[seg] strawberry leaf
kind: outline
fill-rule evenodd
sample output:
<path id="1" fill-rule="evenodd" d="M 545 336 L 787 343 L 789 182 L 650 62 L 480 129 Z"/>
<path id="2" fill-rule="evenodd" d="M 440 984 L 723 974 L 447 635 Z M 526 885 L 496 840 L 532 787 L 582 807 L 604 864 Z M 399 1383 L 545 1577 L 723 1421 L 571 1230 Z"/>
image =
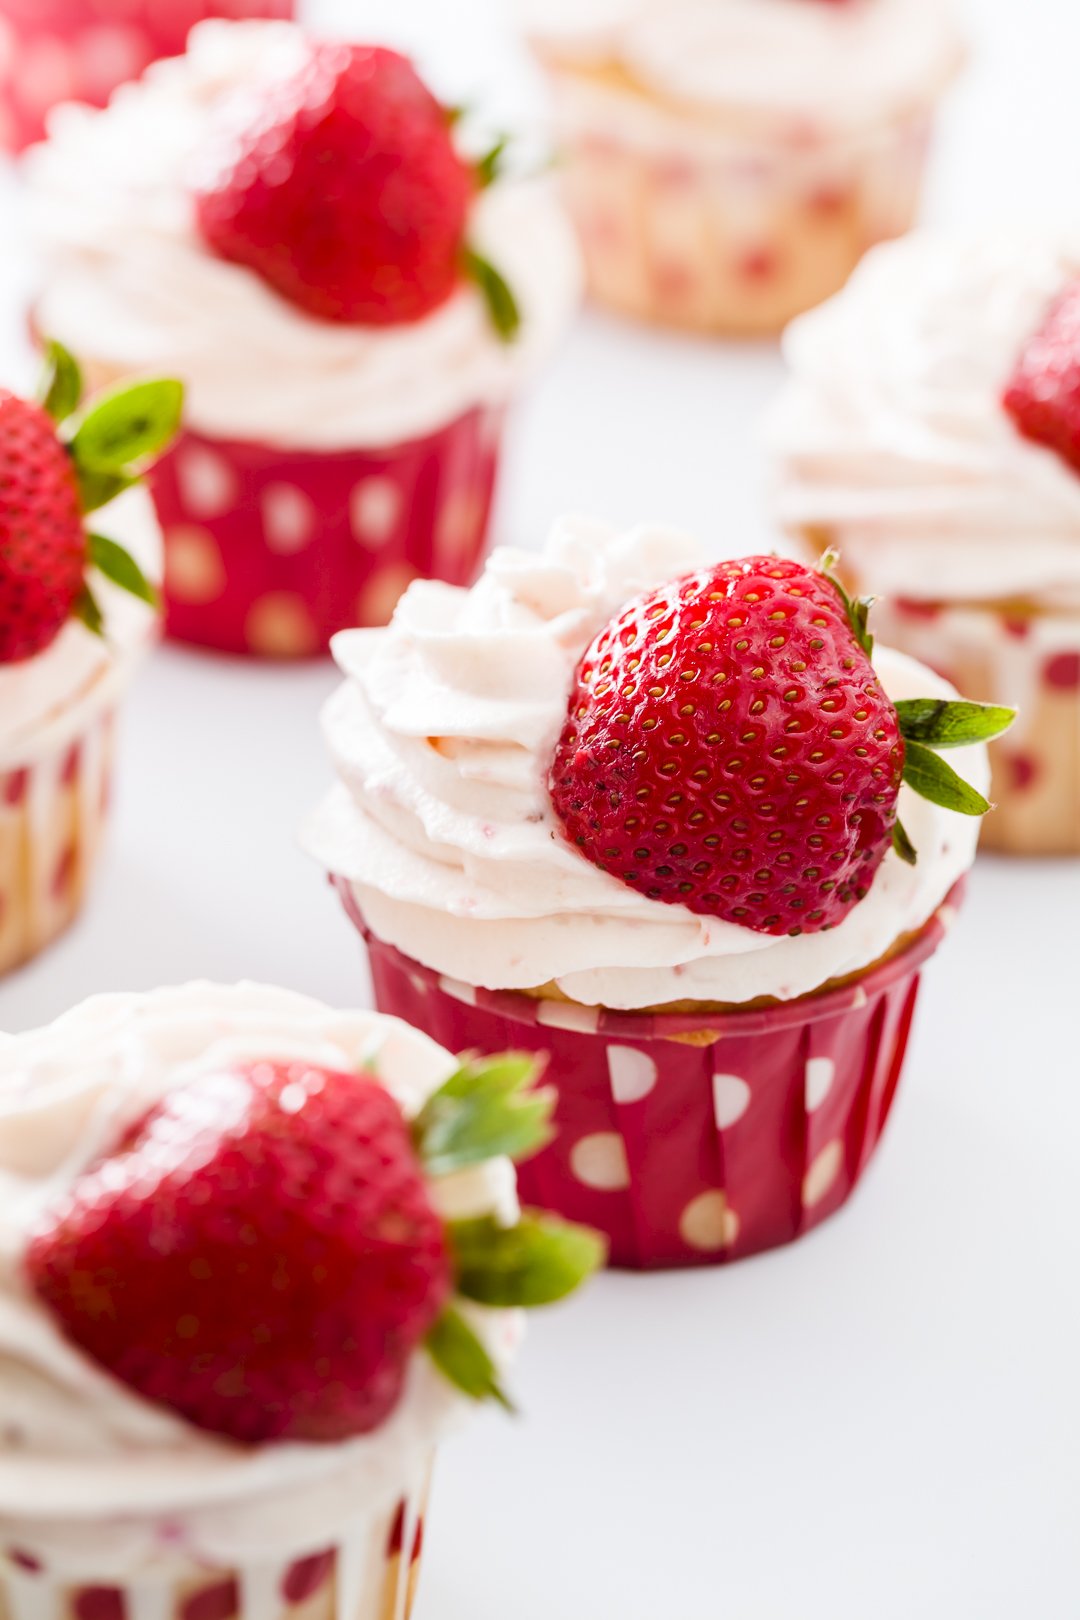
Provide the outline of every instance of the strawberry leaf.
<path id="1" fill-rule="evenodd" d="M 104 618 L 99 606 L 89 586 L 84 585 L 72 609 L 73 616 L 84 624 L 91 633 L 104 637 Z"/>
<path id="2" fill-rule="evenodd" d="M 465 270 L 467 275 L 478 287 L 487 305 L 490 317 L 497 334 L 505 342 L 513 341 L 521 325 L 520 310 L 513 292 L 499 271 L 487 260 L 470 248 L 465 251 Z"/>
<path id="3" fill-rule="evenodd" d="M 958 775 L 955 770 L 930 749 L 918 742 L 906 741 L 903 780 L 920 796 L 935 804 L 962 814 L 980 816 L 986 813 L 991 807 L 987 800 L 975 789 Z"/>
<path id="4" fill-rule="evenodd" d="M 951 702 L 944 700 L 923 699 L 900 701 L 895 706 L 904 740 L 917 742 L 937 751 L 992 740 L 1006 731 L 1017 717 L 1015 709 L 966 701 Z"/>
<path id="5" fill-rule="evenodd" d="M 539 1151 L 552 1137 L 550 1124 L 555 1098 L 550 1088 L 536 1089 L 533 1084 L 539 1071 L 538 1061 L 533 1057 L 509 1054 L 494 1059 L 465 1060 L 461 1067 L 427 1102 L 413 1123 L 414 1143 L 430 1175 L 441 1176 L 502 1154 L 519 1161 Z"/>
<path id="6" fill-rule="evenodd" d="M 66 348 L 54 339 L 46 344 L 44 369 L 39 388 L 39 399 L 44 410 L 59 425 L 78 409 L 83 393 L 83 379 L 78 363 Z"/>
<path id="7" fill-rule="evenodd" d="M 153 607 L 158 607 L 158 593 L 146 578 L 134 557 L 116 542 L 104 536 L 91 533 L 88 538 L 89 554 L 92 564 L 112 583 Z"/>
<path id="8" fill-rule="evenodd" d="M 476 174 L 478 186 L 482 189 L 486 189 L 499 178 L 501 171 L 501 161 L 508 145 L 508 137 L 504 135 L 498 138 L 493 145 L 476 163 Z"/>
<path id="9" fill-rule="evenodd" d="M 183 384 L 171 379 L 159 379 L 138 383 L 110 392 L 93 403 L 76 430 L 70 447 L 77 467 L 102 472 L 122 473 L 164 450 L 178 431 L 184 398 Z"/>
<path id="10" fill-rule="evenodd" d="M 824 553 L 817 565 L 817 569 L 836 591 L 840 598 L 853 634 L 868 658 L 872 656 L 874 647 L 874 638 L 869 629 L 869 613 L 875 601 L 874 597 L 851 598 L 833 571 L 839 561 L 839 553 L 830 549 Z"/>
<path id="11" fill-rule="evenodd" d="M 132 487 L 139 481 L 133 476 L 119 473 L 100 471 L 95 468 L 75 466 L 82 513 L 89 514 L 106 505 L 127 489 Z"/>
<path id="12" fill-rule="evenodd" d="M 490 1306 L 505 1308 L 531 1308 L 563 1300 L 605 1261 L 604 1241 L 593 1231 L 539 1213 L 525 1212 L 515 1226 L 502 1226 L 491 1216 L 451 1222 L 448 1233 L 457 1268 L 457 1288 L 465 1298 Z"/>
<path id="13" fill-rule="evenodd" d="M 512 1413 L 515 1408 L 499 1385 L 495 1365 L 484 1345 L 460 1312 L 450 1307 L 437 1320 L 427 1336 L 426 1346 L 435 1364 L 447 1379 L 471 1399 L 478 1401 L 494 1399 Z"/>
<path id="14" fill-rule="evenodd" d="M 913 868 L 917 863 L 917 853 L 902 823 L 898 819 L 894 825 L 892 833 L 892 847 L 901 860 Z"/>

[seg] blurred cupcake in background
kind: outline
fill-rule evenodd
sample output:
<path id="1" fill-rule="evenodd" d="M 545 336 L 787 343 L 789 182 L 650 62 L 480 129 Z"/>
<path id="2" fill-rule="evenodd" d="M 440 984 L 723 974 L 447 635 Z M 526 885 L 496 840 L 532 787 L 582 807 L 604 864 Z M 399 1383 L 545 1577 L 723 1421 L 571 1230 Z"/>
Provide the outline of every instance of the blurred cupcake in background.
<path id="1" fill-rule="evenodd" d="M 58 102 L 73 100 L 103 106 L 117 85 L 140 74 L 153 59 L 182 52 L 191 26 L 207 17 L 288 19 L 293 13 L 293 0 L 0 0 L 0 145 L 16 151 L 44 136 L 47 115 Z"/>
<path id="2" fill-rule="evenodd" d="M 287 23 L 206 24 L 194 32 L 187 56 L 156 65 L 101 113 L 66 107 L 28 166 L 45 267 L 36 324 L 82 346 L 102 376 L 136 367 L 179 370 L 189 388 L 184 435 L 155 476 L 154 493 L 165 534 L 167 631 L 178 638 L 233 652 L 290 657 L 319 653 L 338 628 L 384 622 L 413 578 L 471 579 L 484 550 L 504 413 L 512 398 L 552 348 L 579 298 L 579 264 L 571 232 L 549 184 L 502 179 L 498 151 L 465 157 L 455 114 L 432 98 L 405 58 L 385 49 L 314 42 Z"/>
<path id="3" fill-rule="evenodd" d="M 564 1298 L 603 1256 L 594 1236 L 519 1210 L 511 1157 L 544 1141 L 551 1099 L 530 1087 L 533 1064 L 512 1059 L 464 1064 L 407 1026 L 370 1012 L 341 1012 L 270 986 L 194 984 L 145 994 L 98 996 L 42 1029 L 0 1040 L 0 1601 L 5 1616 L 70 1615 L 93 1620 L 408 1620 L 416 1589 L 434 1452 L 485 1398 L 499 1399 L 523 1332 L 522 1308 Z"/>
<path id="4" fill-rule="evenodd" d="M 147 492 L 133 487 L 135 474 L 166 446 L 178 424 L 182 392 L 178 383 L 147 383 L 114 392 L 82 408 L 79 370 L 67 354 L 54 347 L 42 405 L 0 389 L 0 974 L 23 964 L 63 931 L 80 909 L 97 855 L 108 803 L 115 715 L 126 688 L 159 623 L 153 582 L 162 574 L 161 536 Z"/>
<path id="5" fill-rule="evenodd" d="M 908 230 L 916 212 L 934 113 L 963 56 L 951 0 L 564 0 L 556 5 L 524 0 L 527 32 L 550 77 L 557 142 L 562 152 L 566 194 L 581 234 L 592 292 L 600 302 L 641 319 L 726 334 L 768 334 L 838 290 L 868 246 Z"/>
<path id="6" fill-rule="evenodd" d="M 834 544 L 859 588 L 881 594 L 875 617 L 882 637 L 938 668 L 974 698 L 1017 705 L 1019 722 L 991 749 L 998 811 L 986 824 L 985 844 L 1019 854 L 1080 852 L 1080 245 L 1019 232 L 983 238 L 924 233 L 874 252 L 839 298 L 793 325 L 784 342 L 792 376 L 770 425 L 781 518 L 812 553 Z"/>

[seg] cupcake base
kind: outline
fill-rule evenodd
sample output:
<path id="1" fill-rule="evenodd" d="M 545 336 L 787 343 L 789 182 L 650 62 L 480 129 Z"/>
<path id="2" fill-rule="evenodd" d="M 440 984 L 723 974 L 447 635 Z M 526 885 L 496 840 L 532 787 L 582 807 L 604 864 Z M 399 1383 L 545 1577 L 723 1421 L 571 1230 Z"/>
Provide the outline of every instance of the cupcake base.
<path id="1" fill-rule="evenodd" d="M 553 62 L 551 72 L 557 141 L 562 152 L 566 197 L 581 237 L 592 294 L 602 303 L 638 319 L 718 334 L 757 335 L 777 333 L 789 320 L 839 291 L 868 247 L 909 230 L 917 210 L 933 111 L 932 102 L 855 134 L 839 136 L 795 120 L 766 128 L 730 126 L 649 98 L 616 71 L 592 71 Z"/>
<path id="2" fill-rule="evenodd" d="M 0 767 L 0 974 L 24 964 L 69 927 L 80 910 L 101 840 L 107 809 L 113 747 L 113 710 L 105 703 L 84 718 L 77 732 L 38 757 Z"/>
<path id="3" fill-rule="evenodd" d="M 165 539 L 166 630 L 176 639 L 232 653 L 294 659 L 324 653 L 337 630 L 385 624 L 403 590 L 418 576 L 470 584 L 484 553 L 503 412 L 477 408 L 427 437 L 380 450 L 314 453 L 185 433 L 149 477 Z"/>
<path id="4" fill-rule="evenodd" d="M 605 1232 L 614 1266 L 641 1269 L 727 1263 L 794 1240 L 838 1210 L 855 1187 L 883 1132 L 900 1076 L 918 991 L 920 968 L 942 939 L 961 896 L 959 885 L 915 938 L 889 958 L 842 986 L 791 1002 L 741 1010 L 689 1013 L 624 1013 L 510 992 L 490 992 L 435 974 L 369 934 L 346 881 L 334 879 L 348 914 L 367 939 L 377 1007 L 406 1020 L 452 1050 L 549 1052 L 548 1081 L 557 1091 L 556 1140 L 518 1170 L 522 1198 Z"/>

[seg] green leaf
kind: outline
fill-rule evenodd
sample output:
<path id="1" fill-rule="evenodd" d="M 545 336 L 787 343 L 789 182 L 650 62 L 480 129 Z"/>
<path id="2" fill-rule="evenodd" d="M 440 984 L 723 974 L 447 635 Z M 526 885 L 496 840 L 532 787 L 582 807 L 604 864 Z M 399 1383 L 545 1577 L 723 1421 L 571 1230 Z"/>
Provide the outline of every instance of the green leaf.
<path id="1" fill-rule="evenodd" d="M 537 1089 L 533 1084 L 540 1069 L 536 1058 L 511 1054 L 491 1059 L 468 1060 L 427 1102 L 412 1125 L 416 1148 L 430 1175 L 443 1175 L 503 1154 L 517 1161 L 537 1153 L 552 1137 L 550 1121 L 556 1099 L 550 1088 Z"/>
<path id="2" fill-rule="evenodd" d="M 920 796 L 935 804 L 962 814 L 981 816 L 991 808 L 987 800 L 975 789 L 967 783 L 939 756 L 921 743 L 908 741 L 906 747 L 903 780 Z"/>
<path id="3" fill-rule="evenodd" d="M 476 163 L 476 173 L 478 185 L 482 189 L 489 187 L 499 176 L 501 169 L 501 160 L 508 145 L 508 137 L 504 135 L 498 138 L 493 145 Z"/>
<path id="4" fill-rule="evenodd" d="M 895 706 L 905 740 L 919 742 L 936 751 L 993 740 L 1007 730 L 1016 718 L 1016 710 L 1009 708 L 967 701 L 922 699 L 900 701 Z"/>
<path id="5" fill-rule="evenodd" d="M 88 538 L 90 560 L 95 567 L 114 584 L 153 607 L 158 606 L 158 593 L 146 578 L 134 557 L 116 542 L 104 536 L 91 533 Z"/>
<path id="6" fill-rule="evenodd" d="M 515 1226 L 501 1226 L 492 1215 L 449 1223 L 448 1232 L 457 1267 L 457 1288 L 464 1297 L 485 1305 L 504 1308 L 531 1308 L 555 1302 L 569 1296 L 605 1259 L 606 1247 L 598 1233 L 536 1212 L 524 1212 Z"/>
<path id="7" fill-rule="evenodd" d="M 898 819 L 894 825 L 892 835 L 892 847 L 901 860 L 913 868 L 917 863 L 917 853 L 903 825 Z"/>
<path id="8" fill-rule="evenodd" d="M 94 402 L 80 424 L 72 440 L 71 449 L 77 467 L 109 472 L 123 472 L 164 450 L 174 437 L 180 425 L 184 394 L 183 384 L 171 379 L 159 379 L 136 383 L 108 393 Z"/>
<path id="9" fill-rule="evenodd" d="M 99 606 L 89 586 L 84 585 L 72 609 L 74 618 L 79 619 L 94 635 L 104 636 L 104 619 Z"/>
<path id="10" fill-rule="evenodd" d="M 132 475 L 102 471 L 91 468 L 75 466 L 82 512 L 86 514 L 96 511 L 110 502 L 127 489 L 131 488 L 139 481 Z"/>
<path id="11" fill-rule="evenodd" d="M 499 271 L 487 260 L 470 248 L 465 250 L 465 269 L 467 274 L 476 284 L 485 300 L 494 327 L 501 340 L 511 342 L 517 334 L 521 323 L 520 310 L 513 292 Z"/>
<path id="12" fill-rule="evenodd" d="M 83 379 L 78 363 L 66 348 L 56 340 L 50 340 L 45 347 L 45 363 L 38 396 L 45 411 L 58 425 L 78 409 L 83 393 Z"/>
<path id="13" fill-rule="evenodd" d="M 851 598 L 833 571 L 839 561 L 839 552 L 829 548 L 823 555 L 817 565 L 818 572 L 833 586 L 840 598 L 853 633 L 867 657 L 871 657 L 874 649 L 874 638 L 869 630 L 869 613 L 875 601 L 874 597 Z"/>
<path id="14" fill-rule="evenodd" d="M 451 1307 L 443 1312 L 427 1335 L 426 1346 L 437 1367 L 452 1384 L 473 1400 L 495 1399 L 510 1413 L 515 1409 L 498 1382 L 496 1368 L 486 1348 L 460 1312 Z"/>

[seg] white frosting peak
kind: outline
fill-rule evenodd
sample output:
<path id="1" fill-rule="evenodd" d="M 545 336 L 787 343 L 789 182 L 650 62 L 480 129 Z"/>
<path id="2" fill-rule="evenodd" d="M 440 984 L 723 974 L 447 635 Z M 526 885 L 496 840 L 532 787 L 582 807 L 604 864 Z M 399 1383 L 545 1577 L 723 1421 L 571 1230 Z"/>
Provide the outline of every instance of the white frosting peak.
<path id="1" fill-rule="evenodd" d="M 558 523 L 543 555 L 497 550 L 472 591 L 419 582 L 406 593 L 388 630 L 343 632 L 333 646 L 346 680 L 324 710 L 324 728 L 340 780 L 306 829 L 306 846 L 329 870 L 351 882 L 361 911 L 376 934 L 434 970 L 488 988 L 535 988 L 554 980 L 573 1000 L 623 1010 L 688 999 L 739 1003 L 761 996 L 792 998 L 876 961 L 900 936 L 924 923 L 974 857 L 978 826 L 902 791 L 901 815 L 921 855 L 916 869 L 889 853 L 868 896 L 832 931 L 780 939 L 646 898 L 594 866 L 566 840 L 549 801 L 547 774 L 578 659 L 600 628 L 636 593 L 704 564 L 698 544 L 668 530 L 641 528 L 622 534 L 580 518 Z M 953 694 L 949 686 L 909 659 L 881 648 L 874 661 L 891 698 Z M 985 749 L 958 755 L 957 768 L 980 787 L 989 781 Z"/>
<path id="2" fill-rule="evenodd" d="M 478 198 L 468 237 L 503 273 L 518 299 L 524 322 L 513 344 L 499 340 L 478 290 L 464 282 L 448 301 L 419 322 L 379 328 L 319 321 L 278 295 L 252 271 L 218 257 L 201 241 L 188 188 L 206 132 L 241 93 L 254 96 L 301 61 L 307 48 L 302 32 L 286 22 L 210 22 L 194 29 L 186 56 L 155 64 L 138 83 L 121 87 L 106 110 L 60 107 L 50 121 L 50 139 L 27 157 L 34 225 L 46 269 L 36 316 L 39 327 L 112 370 L 177 374 L 188 382 L 187 419 L 194 428 L 212 435 L 324 450 L 393 444 L 441 428 L 465 411 L 506 401 L 561 334 L 580 292 L 580 268 L 569 226 L 548 183 L 498 183 Z"/>

